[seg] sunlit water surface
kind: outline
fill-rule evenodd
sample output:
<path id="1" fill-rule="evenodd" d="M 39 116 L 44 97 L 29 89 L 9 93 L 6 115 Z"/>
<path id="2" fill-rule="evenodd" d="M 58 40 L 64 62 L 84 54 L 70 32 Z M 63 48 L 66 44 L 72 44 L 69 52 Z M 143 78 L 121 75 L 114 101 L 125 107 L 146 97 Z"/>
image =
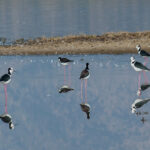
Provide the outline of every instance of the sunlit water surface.
<path id="1" fill-rule="evenodd" d="M 71 65 L 71 87 L 75 89 L 75 90 L 65 94 L 58 93 L 58 89 L 64 84 L 64 68 L 58 63 L 58 56 L 0 56 L 0 73 L 1 75 L 6 72 L 8 67 L 12 67 L 17 71 L 13 74 L 11 83 L 7 86 L 8 100 L 8 111 L 12 116 L 16 126 L 14 131 L 9 130 L 8 126 L 2 122 L 0 122 L 0 149 L 7 150 L 9 149 L 14 150 L 42 150 L 52 149 L 57 150 L 74 150 L 78 149 L 83 150 L 98 150 L 102 149 L 111 150 L 144 149 L 148 150 L 150 145 L 149 138 L 150 123 L 149 116 L 146 117 L 148 121 L 143 125 L 141 121 L 140 122 L 141 117 L 137 117 L 131 113 L 131 105 L 136 98 L 137 84 L 138 74 L 130 67 L 130 55 L 89 55 L 69 56 L 65 56 L 75 61 Z M 87 97 L 88 102 L 91 106 L 91 119 L 87 120 L 85 114 L 81 111 L 80 106 L 81 101 L 80 94 L 80 82 L 79 77 L 80 73 L 85 67 L 86 62 L 90 62 L 90 72 L 91 76 L 88 80 Z M 0 112 L 4 113 L 4 90 L 1 84 L 0 93 L 1 100 L 0 105 Z M 150 97 L 148 89 L 142 96 L 144 98 Z M 142 109 L 148 112 L 150 104 L 146 104 Z M 144 61 L 139 56 L 135 56 L 140 62 Z"/>

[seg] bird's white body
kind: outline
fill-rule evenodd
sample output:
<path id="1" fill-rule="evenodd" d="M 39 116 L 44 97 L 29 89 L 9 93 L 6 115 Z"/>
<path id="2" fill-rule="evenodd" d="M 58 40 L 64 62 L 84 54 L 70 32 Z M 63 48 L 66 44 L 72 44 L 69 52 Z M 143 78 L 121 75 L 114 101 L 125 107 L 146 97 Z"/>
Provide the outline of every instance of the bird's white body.
<path id="1" fill-rule="evenodd" d="M 88 79 L 90 76 L 90 74 L 84 78 L 82 79 Z"/>
<path id="2" fill-rule="evenodd" d="M 10 83 L 11 79 L 10 77 L 10 80 L 6 81 L 0 81 L 0 83 L 5 84 L 6 84 Z"/>
<path id="3" fill-rule="evenodd" d="M 69 63 L 64 63 L 60 62 L 62 65 L 67 66 L 68 64 Z"/>
<path id="4" fill-rule="evenodd" d="M 142 69 L 135 67 L 133 63 L 131 63 L 131 65 L 134 69 L 134 70 L 138 72 L 142 71 Z"/>

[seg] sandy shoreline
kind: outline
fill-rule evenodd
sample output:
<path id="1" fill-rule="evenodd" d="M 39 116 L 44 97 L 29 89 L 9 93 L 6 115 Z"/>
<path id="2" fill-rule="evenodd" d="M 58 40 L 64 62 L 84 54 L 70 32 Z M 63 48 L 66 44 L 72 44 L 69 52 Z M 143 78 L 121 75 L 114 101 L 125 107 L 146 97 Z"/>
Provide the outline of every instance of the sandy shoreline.
<path id="1" fill-rule="evenodd" d="M 101 35 L 73 35 L 62 37 L 54 37 L 48 38 L 44 37 L 33 39 L 34 40 L 31 39 L 24 41 L 24 39 L 15 40 L 17 41 L 12 45 L 8 46 L 0 46 L 0 55 L 44 55 L 65 54 L 118 54 L 133 53 L 137 53 L 137 51 L 135 47 L 138 43 L 139 44 L 143 47 L 142 48 L 150 52 L 150 31 L 147 31 L 143 32 L 134 32 L 136 33 L 126 32 L 108 33 Z"/>

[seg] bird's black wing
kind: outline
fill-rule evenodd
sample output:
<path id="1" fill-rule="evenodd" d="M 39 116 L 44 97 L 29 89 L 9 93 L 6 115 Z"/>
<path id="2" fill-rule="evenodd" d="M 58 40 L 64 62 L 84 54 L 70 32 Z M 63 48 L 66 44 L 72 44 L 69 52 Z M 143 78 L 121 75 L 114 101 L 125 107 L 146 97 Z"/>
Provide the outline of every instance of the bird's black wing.
<path id="1" fill-rule="evenodd" d="M 73 60 L 70 60 L 66 58 L 62 58 L 61 61 L 62 62 L 66 63 L 69 62 L 73 62 Z"/>
<path id="2" fill-rule="evenodd" d="M 80 75 L 80 79 L 87 77 L 89 75 L 89 71 L 87 70 L 83 70 Z"/>
<path id="3" fill-rule="evenodd" d="M 143 56 L 150 56 L 150 54 L 147 52 L 143 50 L 142 49 L 140 54 Z"/>
<path id="4" fill-rule="evenodd" d="M 4 74 L 0 79 L 0 81 L 8 81 L 10 78 L 11 77 L 7 74 Z"/>
<path id="5" fill-rule="evenodd" d="M 139 62 L 135 62 L 135 67 L 139 68 L 143 70 L 150 70 L 150 69 L 145 66 L 141 63 Z"/>

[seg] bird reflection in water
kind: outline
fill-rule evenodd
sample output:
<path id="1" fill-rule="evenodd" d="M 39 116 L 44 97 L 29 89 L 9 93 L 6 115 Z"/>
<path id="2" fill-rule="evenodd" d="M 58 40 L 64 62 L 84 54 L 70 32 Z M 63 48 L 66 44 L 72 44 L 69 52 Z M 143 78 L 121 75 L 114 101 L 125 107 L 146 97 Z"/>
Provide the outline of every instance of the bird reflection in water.
<path id="1" fill-rule="evenodd" d="M 14 124 L 13 124 L 11 115 L 7 113 L 3 113 L 5 114 L 0 115 L 1 120 L 5 123 L 9 124 L 9 129 L 13 130 L 14 128 Z"/>
<path id="2" fill-rule="evenodd" d="M 87 117 L 87 119 L 90 119 L 90 105 L 86 103 L 81 103 L 80 106 L 81 106 L 81 110 L 86 113 Z"/>
<path id="3" fill-rule="evenodd" d="M 59 89 L 59 93 L 66 93 L 73 90 L 75 89 L 68 87 L 70 86 L 65 85 L 63 86 Z"/>

